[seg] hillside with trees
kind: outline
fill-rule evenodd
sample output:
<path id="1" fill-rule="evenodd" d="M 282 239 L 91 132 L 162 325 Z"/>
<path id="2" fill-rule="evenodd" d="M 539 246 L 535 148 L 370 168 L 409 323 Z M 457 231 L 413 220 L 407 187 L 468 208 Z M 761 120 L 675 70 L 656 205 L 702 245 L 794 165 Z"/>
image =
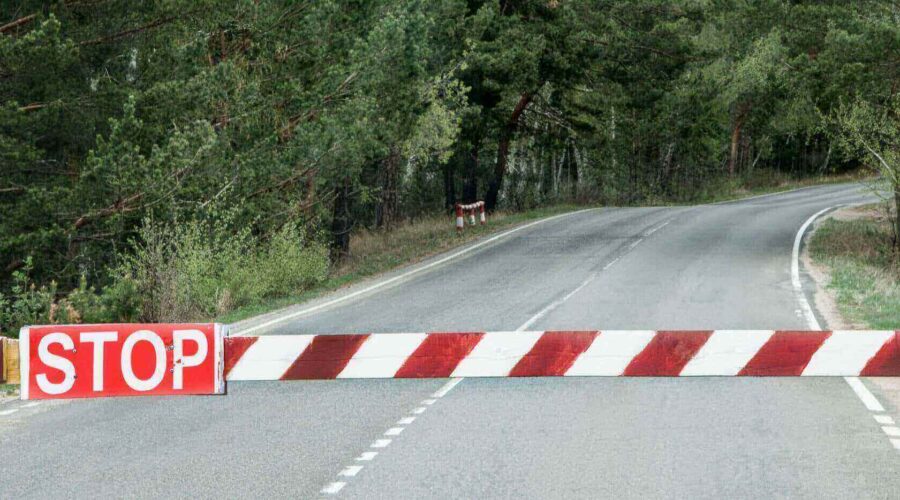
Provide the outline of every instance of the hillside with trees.
<path id="1" fill-rule="evenodd" d="M 315 285 L 353 251 L 351 235 L 360 230 L 388 232 L 422 216 L 449 213 L 455 203 L 485 200 L 488 210 L 516 211 L 567 202 L 613 205 L 697 202 L 768 178 L 796 179 L 868 168 L 876 170 L 899 190 L 900 4 L 893 1 L 824 2 L 676 0 L 672 2 L 595 0 L 157 0 L 9 0 L 0 7 L 0 328 L 5 334 L 28 322 L 203 319 L 255 301 L 289 294 Z"/>

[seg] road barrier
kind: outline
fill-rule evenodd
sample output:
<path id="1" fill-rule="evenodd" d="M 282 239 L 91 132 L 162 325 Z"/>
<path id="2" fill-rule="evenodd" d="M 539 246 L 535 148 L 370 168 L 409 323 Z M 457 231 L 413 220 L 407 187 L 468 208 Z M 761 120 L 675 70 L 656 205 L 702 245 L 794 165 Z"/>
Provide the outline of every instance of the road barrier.
<path id="1" fill-rule="evenodd" d="M 363 378 L 502 377 L 535 376 L 900 376 L 900 339 L 894 331 L 568 331 L 520 332 L 423 333 L 238 337 L 226 339 L 226 380 L 271 380 Z"/>
<path id="2" fill-rule="evenodd" d="M 100 325 L 57 325 L 22 328 L 19 345 L 21 378 L 21 399 L 47 399 L 115 396 L 195 394 L 223 394 L 225 389 L 223 372 L 224 346 L 224 329 L 218 324 L 104 324 Z"/>
<path id="3" fill-rule="evenodd" d="M 455 204 L 456 220 L 456 228 L 459 233 L 464 229 L 465 221 L 465 215 L 468 214 L 469 222 L 470 225 L 475 225 L 475 211 L 479 210 L 480 215 L 479 216 L 480 224 L 484 225 L 486 222 L 485 209 L 485 205 L 484 201 L 480 201 L 470 204 Z"/>
<path id="4" fill-rule="evenodd" d="M 0 383 L 19 384 L 19 362 L 18 341 L 10 338 L 0 337 Z"/>
<path id="5" fill-rule="evenodd" d="M 775 331 L 771 330 L 639 331 L 586 331 L 389 333 L 367 334 L 248 336 L 224 337 L 224 327 L 214 324 L 120 324 L 29 327 L 22 330 L 19 345 L 22 399 L 225 393 L 225 380 L 299 380 L 303 379 L 584 376 L 900 376 L 900 334 L 893 331 Z"/>

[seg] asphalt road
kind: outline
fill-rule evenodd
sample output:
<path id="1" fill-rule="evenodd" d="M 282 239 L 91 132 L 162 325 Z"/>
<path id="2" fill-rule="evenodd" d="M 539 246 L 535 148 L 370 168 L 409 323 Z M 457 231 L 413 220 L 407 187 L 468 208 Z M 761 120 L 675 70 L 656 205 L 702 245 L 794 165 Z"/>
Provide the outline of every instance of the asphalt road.
<path id="1" fill-rule="evenodd" d="M 337 498 L 769 498 L 898 498 L 900 455 L 843 378 L 686 379 L 546 378 L 541 379 L 464 379 L 447 391 L 446 380 L 363 380 L 231 383 L 226 397 L 137 398 L 43 403 L 25 408 L 21 402 L 0 405 L 0 498 L 71 497 L 262 497 L 317 498 L 323 488 L 340 488 Z M 414 267 L 357 286 L 312 303 L 234 326 L 263 334 L 544 329 L 807 329 L 790 281 L 791 249 L 798 228 L 813 214 L 826 207 L 872 199 L 856 185 L 832 185 L 716 205 L 655 208 L 604 208 L 563 216 L 525 228 L 436 266 L 440 256 Z M 879 397 L 895 419 L 900 408 Z M 396 276 L 389 286 L 358 293 Z"/>

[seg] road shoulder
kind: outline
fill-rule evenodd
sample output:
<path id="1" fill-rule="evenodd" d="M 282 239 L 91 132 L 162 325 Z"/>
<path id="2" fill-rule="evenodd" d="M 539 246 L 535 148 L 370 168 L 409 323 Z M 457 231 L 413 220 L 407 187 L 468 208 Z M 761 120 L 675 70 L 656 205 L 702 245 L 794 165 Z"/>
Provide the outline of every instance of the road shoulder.
<path id="1" fill-rule="evenodd" d="M 801 262 L 814 284 L 815 288 L 813 295 L 814 307 L 825 323 L 825 327 L 832 330 L 852 330 L 871 329 L 871 325 L 859 319 L 854 320 L 846 317 L 840 311 L 838 299 L 834 289 L 829 286 L 832 281 L 832 268 L 826 263 L 812 256 L 810 249 L 810 244 L 804 246 L 801 256 Z M 888 411 L 895 414 L 900 411 L 900 377 L 872 377 L 865 380 L 878 389 L 880 400 L 889 406 Z M 817 230 L 829 221 L 853 221 L 873 217 L 873 209 L 866 207 L 842 207 L 818 219 L 810 230 L 808 237 L 811 242 Z"/>

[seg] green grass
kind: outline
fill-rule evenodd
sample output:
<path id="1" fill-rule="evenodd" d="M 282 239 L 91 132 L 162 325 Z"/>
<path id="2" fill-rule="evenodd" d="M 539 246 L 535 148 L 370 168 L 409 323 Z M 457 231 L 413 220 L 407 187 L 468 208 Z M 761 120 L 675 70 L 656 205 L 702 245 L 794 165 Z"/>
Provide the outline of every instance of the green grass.
<path id="1" fill-rule="evenodd" d="M 559 205 L 513 213 L 498 212 L 489 217 L 486 225 L 467 226 L 462 234 L 457 234 L 454 225 L 456 219 L 443 215 L 431 216 L 400 225 L 391 231 L 360 231 L 354 234 L 351 241 L 352 256 L 334 268 L 325 281 L 312 289 L 299 294 L 274 299 L 239 308 L 216 319 L 220 322 L 230 323 L 310 300 L 368 277 L 374 276 L 402 266 L 417 262 L 435 254 L 457 247 L 489 234 L 534 220 L 584 208 L 577 205 Z"/>
<path id="2" fill-rule="evenodd" d="M 810 256 L 818 263 L 823 264 L 830 269 L 831 279 L 828 288 L 834 292 L 839 311 L 847 320 L 875 329 L 891 330 L 900 329 L 900 273 L 891 251 L 892 239 L 889 218 L 882 216 L 876 216 L 870 209 L 863 218 L 852 220 L 828 220 L 821 224 L 814 234 L 810 244 Z"/>
<path id="3" fill-rule="evenodd" d="M 10 396 L 18 393 L 19 385 L 5 384 L 0 384 L 0 395 Z"/>

